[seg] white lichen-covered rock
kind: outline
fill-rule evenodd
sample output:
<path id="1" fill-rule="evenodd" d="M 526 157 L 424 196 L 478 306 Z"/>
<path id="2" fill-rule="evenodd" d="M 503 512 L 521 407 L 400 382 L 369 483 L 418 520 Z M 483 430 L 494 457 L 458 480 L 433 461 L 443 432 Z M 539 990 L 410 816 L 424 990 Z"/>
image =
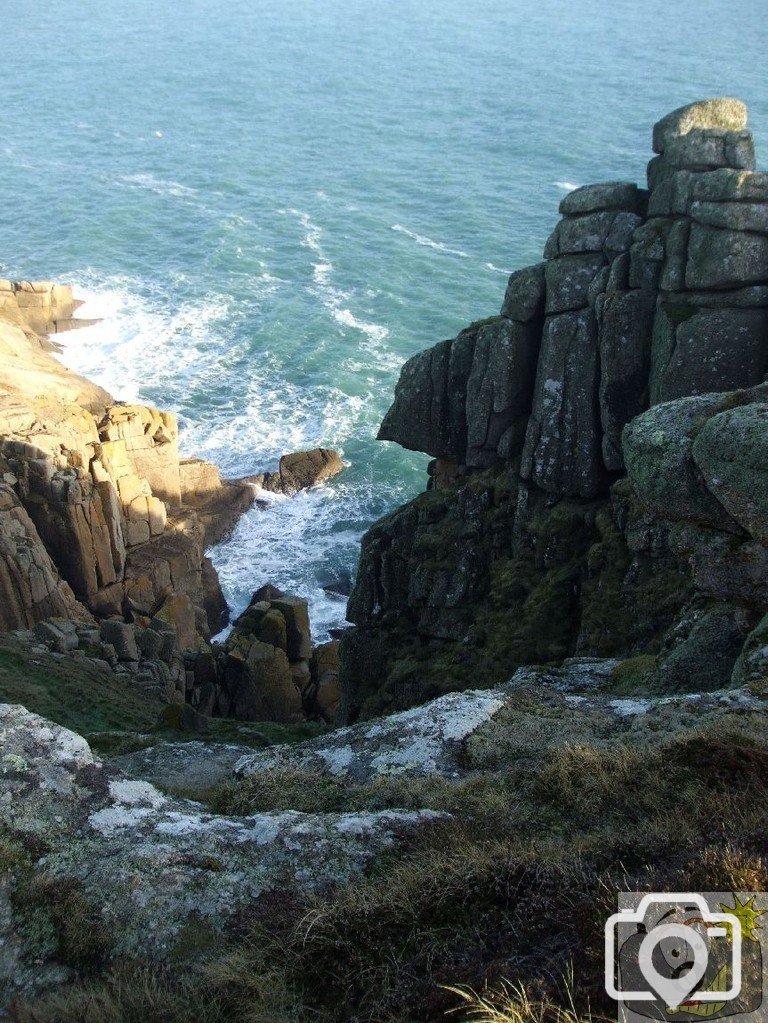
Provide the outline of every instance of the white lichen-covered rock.
<path id="1" fill-rule="evenodd" d="M 508 690 L 503 686 L 495 689 L 451 693 L 424 705 L 385 717 L 343 728 L 324 736 L 291 746 L 280 746 L 242 758 L 235 767 L 235 774 L 241 777 L 276 768 L 302 769 L 363 782 L 381 775 L 423 776 L 437 774 L 453 778 L 461 774 L 460 758 L 464 742 L 473 731 L 492 717 L 505 703 Z"/>
<path id="2" fill-rule="evenodd" d="M 669 741 L 675 737 L 725 721 L 743 721 L 751 715 L 762 722 L 768 710 L 768 701 L 746 686 L 709 692 L 641 697 L 618 696 L 616 692 L 617 669 L 622 662 L 606 661 L 567 661 L 559 668 L 524 667 L 514 674 L 503 708 L 467 739 L 464 762 L 471 769 L 491 769 L 512 763 L 535 769 L 557 749 L 572 746 L 607 749 L 623 746 L 650 747 Z"/>
<path id="3" fill-rule="evenodd" d="M 164 955 L 171 951 L 183 927 L 193 918 L 219 929 L 263 893 L 278 888 L 312 888 L 347 881 L 361 872 L 377 854 L 396 845 L 401 835 L 441 816 L 430 811 L 396 811 L 316 815 L 294 812 L 261 813 L 244 817 L 225 817 L 206 812 L 200 804 L 168 797 L 147 781 L 130 779 L 95 759 L 85 739 L 18 706 L 0 705 L 0 831 L 47 853 L 35 866 L 49 877 L 78 881 L 85 895 L 93 899 L 115 939 L 115 952 Z M 25 982 L 17 963 L 24 950 L 0 959 L 7 976 L 0 975 L 0 987 L 12 990 Z M 5 903 L 0 892 L 0 929 L 14 935 L 13 925 L 3 917 Z"/>
<path id="4" fill-rule="evenodd" d="M 360 723 L 293 746 L 280 746 L 243 757 L 235 767 L 235 776 L 243 778 L 271 770 L 296 770 L 328 775 L 363 783 L 384 775 L 461 777 L 475 769 L 490 769 L 514 762 L 529 762 L 533 767 L 555 749 L 568 745 L 586 745 L 601 748 L 628 743 L 650 745 L 664 741 L 686 728 L 704 726 L 727 715 L 766 714 L 768 703 L 747 687 L 671 696 L 625 697 L 616 693 L 618 659 L 570 658 L 557 667 L 530 666 L 519 669 L 508 683 L 493 689 L 448 694 L 424 705 L 391 716 Z"/>

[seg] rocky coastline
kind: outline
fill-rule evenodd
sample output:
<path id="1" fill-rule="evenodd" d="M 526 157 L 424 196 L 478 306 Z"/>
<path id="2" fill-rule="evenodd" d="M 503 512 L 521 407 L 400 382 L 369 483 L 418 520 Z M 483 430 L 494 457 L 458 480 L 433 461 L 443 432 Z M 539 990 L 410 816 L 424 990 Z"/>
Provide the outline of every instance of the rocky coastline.
<path id="1" fill-rule="evenodd" d="M 325 449 L 287 454 L 274 471 L 229 481 L 209 462 L 179 456 L 179 426 L 171 412 L 121 402 L 56 362 L 54 335 L 79 324 L 71 289 L 51 282 L 0 282 L 0 1019 L 29 1023 L 162 1019 L 164 1023 L 437 1021 L 468 1003 L 466 1019 L 593 1023 L 615 1009 L 602 988 L 602 927 L 619 891 L 768 891 L 764 809 L 768 795 L 768 479 L 768 174 L 758 172 L 744 104 L 719 98 L 684 106 L 656 123 L 645 189 L 627 181 L 589 185 L 568 193 L 540 263 L 511 274 L 500 312 L 407 361 L 379 437 L 432 456 L 424 493 L 367 531 L 341 642 L 314 643 L 306 601 L 264 582 L 222 643 L 214 639 L 230 615 L 209 552 L 264 490 L 289 495 L 341 472 L 341 457 Z"/>
<path id="2" fill-rule="evenodd" d="M 298 720 L 317 712 L 314 696 L 321 679 L 311 677 L 312 645 L 305 602 L 288 597 L 302 621 L 301 655 L 288 660 L 285 621 L 266 665 L 250 668 L 230 649 L 211 649 L 210 639 L 228 623 L 229 611 L 207 550 L 230 534 L 239 517 L 253 505 L 259 489 L 291 495 L 343 470 L 338 454 L 322 449 L 283 456 L 277 471 L 239 480 L 223 480 L 217 466 L 197 458 L 180 458 L 177 417 L 149 406 L 125 404 L 57 363 L 49 334 L 83 325 L 74 315 L 78 306 L 69 287 L 48 282 L 0 282 L 0 342 L 4 354 L 0 388 L 0 630 L 14 633 L 19 641 L 89 660 L 170 704 L 188 704 L 199 717 L 265 715 L 272 720 Z"/>

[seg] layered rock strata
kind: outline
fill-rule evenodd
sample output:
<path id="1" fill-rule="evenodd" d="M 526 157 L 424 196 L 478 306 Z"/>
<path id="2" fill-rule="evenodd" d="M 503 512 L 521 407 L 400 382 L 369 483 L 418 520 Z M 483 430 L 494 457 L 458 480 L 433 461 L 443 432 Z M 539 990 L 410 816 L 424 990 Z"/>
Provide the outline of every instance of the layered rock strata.
<path id="1" fill-rule="evenodd" d="M 359 572 L 347 615 L 355 626 L 342 643 L 342 700 L 346 717 L 402 707 L 451 688 L 471 687 L 479 677 L 501 682 L 519 664 L 581 654 L 652 654 L 667 685 L 678 686 L 707 659 L 719 634 L 725 653 L 709 663 L 710 684 L 726 684 L 746 638 L 768 609 L 760 578 L 767 554 L 753 490 L 759 480 L 768 350 L 768 175 L 757 172 L 746 109 L 738 100 L 709 100 L 674 111 L 655 126 L 646 189 L 622 181 L 586 186 L 569 193 L 560 204 L 561 219 L 545 245 L 543 262 L 511 274 L 500 315 L 472 326 L 406 362 L 379 437 L 433 455 L 428 493 L 376 524 L 364 539 Z"/>

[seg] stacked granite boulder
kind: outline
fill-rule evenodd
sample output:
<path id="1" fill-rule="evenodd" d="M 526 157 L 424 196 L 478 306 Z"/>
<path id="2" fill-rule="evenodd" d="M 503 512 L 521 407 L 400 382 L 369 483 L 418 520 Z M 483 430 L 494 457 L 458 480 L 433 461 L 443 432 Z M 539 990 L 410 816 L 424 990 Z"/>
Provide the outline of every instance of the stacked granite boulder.
<path id="1" fill-rule="evenodd" d="M 491 647 L 505 646 L 489 622 L 514 609 L 511 631 L 542 610 L 541 580 L 564 592 L 550 610 L 564 635 L 559 654 L 663 651 L 676 613 L 693 598 L 748 606 L 756 590 L 744 578 L 763 558 L 752 549 L 741 565 L 729 557 L 731 584 L 702 590 L 703 539 L 670 542 L 668 523 L 683 516 L 684 494 L 707 512 L 697 523 L 754 545 L 766 538 L 749 534 L 738 506 L 758 469 L 763 397 L 760 391 L 717 399 L 715 412 L 687 406 L 660 413 L 669 429 L 695 434 L 709 415 L 704 440 L 680 477 L 664 475 L 672 494 L 660 494 L 659 467 L 636 453 L 636 416 L 673 400 L 755 388 L 768 372 L 768 175 L 755 171 L 754 147 L 743 102 L 727 99 L 698 102 L 671 113 L 655 126 L 646 189 L 620 181 L 588 186 L 571 191 L 559 204 L 562 217 L 545 246 L 544 262 L 511 274 L 500 316 L 477 324 L 407 361 L 378 437 L 431 454 L 431 493 L 377 524 L 364 539 L 358 583 L 349 603 L 349 619 L 358 627 L 343 641 L 342 676 L 348 715 L 400 706 L 435 693 L 418 682 L 418 644 L 447 640 L 462 646 L 442 652 L 474 673 Z M 641 579 L 668 572 L 677 595 L 665 613 L 636 607 Z M 603 574 L 621 563 L 623 576 L 615 591 L 617 622 L 590 629 L 595 593 L 608 591 Z M 546 652 L 531 634 L 495 663 L 499 673 Z M 760 606 L 752 604 L 746 617 L 737 615 L 740 641 Z M 727 473 L 739 476 L 738 488 L 724 495 Z M 749 442 L 734 439 L 749 419 Z M 710 554 L 726 542 L 709 539 Z M 426 660 L 440 661 L 439 643 Z M 383 703 L 377 702 L 376 689 L 388 691 Z M 634 626 L 617 625 L 623 612 Z"/>
<path id="2" fill-rule="evenodd" d="M 246 610 L 239 616 L 218 660 L 218 683 L 215 689 L 206 689 L 199 707 L 209 713 L 207 700 L 221 713 L 244 720 L 271 720 L 289 723 L 303 720 L 309 715 L 333 721 L 338 702 L 338 642 L 333 642 L 314 647 L 312 639 L 307 600 L 287 594 L 268 584 L 255 592 Z"/>

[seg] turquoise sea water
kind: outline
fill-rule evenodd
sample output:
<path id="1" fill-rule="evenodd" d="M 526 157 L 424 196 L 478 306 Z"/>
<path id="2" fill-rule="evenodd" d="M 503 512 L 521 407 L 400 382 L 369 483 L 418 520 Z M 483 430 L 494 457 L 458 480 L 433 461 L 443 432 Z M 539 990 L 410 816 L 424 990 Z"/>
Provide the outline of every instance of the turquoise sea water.
<path id="1" fill-rule="evenodd" d="M 375 519 L 423 488 L 425 458 L 373 441 L 402 363 L 412 353 L 499 309 L 508 271 L 538 259 L 561 197 L 574 185 L 609 179 L 643 180 L 652 123 L 673 107 L 708 95 L 738 95 L 747 101 L 763 167 L 768 163 L 768 97 L 764 73 L 768 34 L 764 0 L 569 0 L 59 0 L 47 10 L 26 0 L 7 1 L 0 38 L 2 239 L 0 275 L 75 281 L 101 325 L 66 337 L 65 361 L 127 399 L 140 399 L 180 413 L 183 452 L 216 460 L 230 476 L 271 468 L 282 452 L 320 444 L 341 448 L 350 468 L 330 485 L 250 513 L 214 556 L 229 598 L 238 610 L 256 586 L 268 581 L 309 596 L 318 635 L 344 618 L 344 599 L 321 589 L 355 572 L 360 533 Z"/>

